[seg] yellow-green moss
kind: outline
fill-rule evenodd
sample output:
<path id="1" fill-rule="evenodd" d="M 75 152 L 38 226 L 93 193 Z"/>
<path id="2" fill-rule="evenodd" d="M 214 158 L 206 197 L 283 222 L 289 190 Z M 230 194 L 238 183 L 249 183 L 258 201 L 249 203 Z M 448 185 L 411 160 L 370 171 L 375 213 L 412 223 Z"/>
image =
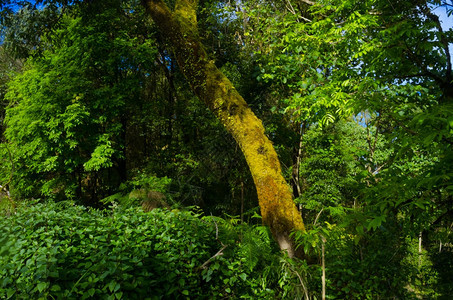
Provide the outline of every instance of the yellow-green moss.
<path id="1" fill-rule="evenodd" d="M 198 3 L 198 0 L 177 0 L 175 4 L 175 17 L 180 24 L 184 25 L 186 30 L 190 30 L 193 33 L 197 32 L 197 24 L 196 11 Z"/>
<path id="2" fill-rule="evenodd" d="M 261 210 L 264 223 L 270 226 L 272 232 L 277 240 L 283 235 L 287 237 L 292 230 L 305 230 L 302 218 L 293 201 L 291 192 L 282 175 L 279 160 L 271 142 L 266 136 L 262 123 L 251 110 L 230 81 L 215 65 L 213 61 L 208 60 L 207 55 L 201 42 L 196 33 L 196 10 L 197 0 L 177 0 L 174 13 L 169 15 L 168 10 L 161 0 L 147 1 L 150 10 L 154 9 L 150 3 L 166 13 L 161 14 L 157 11 L 151 14 L 160 28 L 169 33 L 169 40 L 174 50 L 178 62 L 196 95 L 206 104 L 236 140 L 244 154 L 256 186 Z"/>

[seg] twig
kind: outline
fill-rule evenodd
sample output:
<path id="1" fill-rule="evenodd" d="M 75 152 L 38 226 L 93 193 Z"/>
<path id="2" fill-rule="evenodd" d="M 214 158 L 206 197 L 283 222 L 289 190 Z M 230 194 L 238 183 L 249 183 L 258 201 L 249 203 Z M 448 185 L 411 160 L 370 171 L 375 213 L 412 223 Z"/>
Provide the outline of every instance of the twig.
<path id="1" fill-rule="evenodd" d="M 216 254 L 211 257 L 205 262 L 202 264 L 200 268 L 202 269 L 206 269 L 207 265 L 214 259 L 218 256 L 224 255 L 223 250 L 229 246 L 227 245 L 223 245 L 223 246 Z"/>
<path id="2" fill-rule="evenodd" d="M 322 300 L 325 300 L 326 298 L 326 274 L 325 255 L 325 248 L 326 238 L 322 235 L 320 235 L 322 243 L 321 245 L 322 257 Z"/>
<path id="3" fill-rule="evenodd" d="M 313 22 L 312 21 L 312 20 L 307 18 L 303 16 L 299 16 L 297 17 L 309 23 Z"/>
<path id="4" fill-rule="evenodd" d="M 316 3 L 309 0 L 300 0 L 300 2 L 302 2 L 311 6 L 315 4 Z"/>
<path id="5" fill-rule="evenodd" d="M 313 225 L 317 225 L 316 224 L 320 216 L 324 209 L 323 207 L 317 215 L 313 224 Z"/>
<path id="6" fill-rule="evenodd" d="M 211 217 L 215 225 L 216 229 L 216 240 L 220 242 L 223 246 L 223 243 L 220 241 L 219 241 L 218 236 L 218 231 L 219 233 L 218 228 L 218 226 L 211 212 Z"/>
<path id="7" fill-rule="evenodd" d="M 295 273 L 299 280 L 304 291 L 304 293 L 306 300 L 309 300 L 309 296 L 307 287 L 305 285 L 301 276 L 297 271 L 298 270 L 294 270 Z"/>
<path id="8" fill-rule="evenodd" d="M 222 248 L 215 254 L 211 257 L 205 262 L 200 266 L 200 269 L 205 269 L 210 262 L 218 256 L 220 256 L 224 254 L 223 252 L 228 246 L 229 245 L 225 245 L 219 240 L 218 236 L 219 230 L 218 231 L 218 226 L 211 212 L 211 217 L 215 225 L 216 229 L 216 239 L 222 246 Z"/>
<path id="9" fill-rule="evenodd" d="M 294 15 L 296 15 L 296 12 L 294 8 L 289 0 L 287 0 L 287 6 L 286 6 L 289 11 Z"/>
<path id="10" fill-rule="evenodd" d="M 305 300 L 309 300 L 310 299 L 308 290 L 301 275 L 299 273 L 295 267 L 294 269 L 290 262 L 287 262 L 285 261 L 288 265 L 289 270 L 295 273 L 298 278 L 304 292 Z"/>

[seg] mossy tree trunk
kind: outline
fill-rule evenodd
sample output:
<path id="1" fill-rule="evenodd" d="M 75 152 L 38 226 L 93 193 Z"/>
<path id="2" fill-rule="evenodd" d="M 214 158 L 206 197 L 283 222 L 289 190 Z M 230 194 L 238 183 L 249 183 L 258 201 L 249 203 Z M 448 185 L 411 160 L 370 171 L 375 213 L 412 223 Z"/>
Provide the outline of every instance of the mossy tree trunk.
<path id="1" fill-rule="evenodd" d="M 171 11 L 162 0 L 143 0 L 146 10 L 170 45 L 180 67 L 195 94 L 203 101 L 224 125 L 229 133 L 231 133 L 239 145 L 246 159 L 256 186 L 263 222 L 270 227 L 273 235 L 282 250 L 287 250 L 290 256 L 294 256 L 294 245 L 288 234 L 293 230 L 305 230 L 302 218 L 293 201 L 289 187 L 282 175 L 279 160 L 271 142 L 266 136 L 262 123 L 251 110 L 232 84 L 207 56 L 198 34 L 196 12 L 198 0 L 176 0 L 175 9 Z"/>

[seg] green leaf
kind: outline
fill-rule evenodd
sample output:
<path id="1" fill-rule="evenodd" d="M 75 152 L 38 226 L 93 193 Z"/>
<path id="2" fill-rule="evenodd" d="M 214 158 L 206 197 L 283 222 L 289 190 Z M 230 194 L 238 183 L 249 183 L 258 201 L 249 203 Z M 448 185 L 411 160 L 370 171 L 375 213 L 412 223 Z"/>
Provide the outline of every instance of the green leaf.
<path id="1" fill-rule="evenodd" d="M 47 287 L 47 282 L 41 282 L 37 284 L 38 291 L 41 292 Z"/>
<path id="2" fill-rule="evenodd" d="M 51 291 L 56 292 L 61 291 L 61 287 L 59 285 L 53 284 L 55 285 L 52 285 L 50 289 Z"/>
<path id="3" fill-rule="evenodd" d="M 6 290 L 7 295 L 7 299 L 11 298 L 16 292 L 16 290 L 9 288 Z"/>
<path id="4" fill-rule="evenodd" d="M 116 288 L 117 282 L 115 281 L 111 281 L 108 285 L 108 287 L 110 291 L 110 292 L 114 292 L 115 288 Z"/>

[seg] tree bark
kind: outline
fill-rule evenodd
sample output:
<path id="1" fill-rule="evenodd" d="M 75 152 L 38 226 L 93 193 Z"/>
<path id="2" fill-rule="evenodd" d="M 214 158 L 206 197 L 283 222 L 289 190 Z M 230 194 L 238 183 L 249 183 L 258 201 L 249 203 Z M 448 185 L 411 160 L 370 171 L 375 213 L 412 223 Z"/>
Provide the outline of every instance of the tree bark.
<path id="1" fill-rule="evenodd" d="M 279 161 L 272 144 L 265 134 L 262 123 L 251 110 L 232 84 L 207 56 L 198 34 L 196 12 L 198 0 L 177 0 L 174 11 L 170 10 L 162 0 L 143 0 L 146 9 L 156 25 L 171 46 L 179 66 L 194 92 L 209 108 L 223 124 L 239 145 L 246 159 L 256 186 L 263 222 L 270 227 L 272 233 L 282 250 L 286 250 L 290 256 L 294 256 L 294 242 L 288 237 L 292 230 L 305 230 L 303 221 L 293 201 L 290 189 L 282 175 Z"/>

